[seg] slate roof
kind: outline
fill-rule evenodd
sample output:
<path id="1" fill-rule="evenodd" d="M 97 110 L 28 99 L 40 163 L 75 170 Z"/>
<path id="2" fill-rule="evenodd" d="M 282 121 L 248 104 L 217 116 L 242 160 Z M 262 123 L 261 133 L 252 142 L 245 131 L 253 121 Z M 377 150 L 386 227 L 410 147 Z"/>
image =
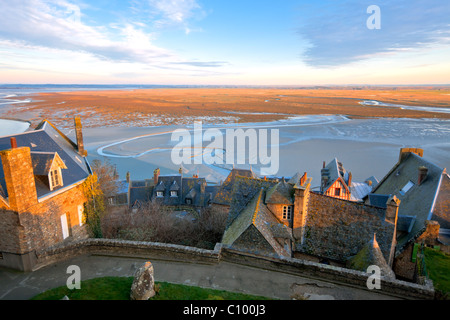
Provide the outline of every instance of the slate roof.
<path id="1" fill-rule="evenodd" d="M 378 194 L 374 194 L 370 193 L 372 194 L 368 194 L 368 203 L 369 205 L 381 208 L 387 208 L 387 202 L 390 197 L 390 195 Z"/>
<path id="2" fill-rule="evenodd" d="M 278 256 L 291 256 L 290 250 L 277 241 L 277 238 L 292 240 L 292 232 L 273 215 L 264 203 L 265 193 L 264 188 L 261 188 L 252 198 L 248 204 L 239 214 L 233 222 L 225 231 L 222 240 L 223 244 L 233 248 L 238 241 L 239 243 L 239 249 L 258 254 L 274 254 Z M 245 236 L 249 229 L 253 229 L 253 236 L 245 243 L 239 242 L 240 238 Z M 260 244 L 264 243 L 269 244 L 270 249 Z"/>
<path id="3" fill-rule="evenodd" d="M 323 188 L 321 191 L 324 193 L 333 185 L 336 180 L 341 179 L 341 180 L 346 188 L 348 189 L 348 178 L 349 176 L 342 164 L 343 163 L 339 162 L 337 158 L 335 158 L 323 169 L 322 170 L 322 176 L 324 172 L 328 173 L 328 179 L 327 183 Z"/>
<path id="4" fill-rule="evenodd" d="M 399 215 L 404 216 L 415 216 L 416 220 L 409 233 L 403 235 L 398 238 L 398 248 L 400 249 L 409 241 L 415 237 L 425 225 L 425 221 L 431 219 L 434 204 L 437 197 L 440 183 L 445 170 L 439 167 L 414 153 L 410 153 L 402 158 L 379 183 L 372 192 L 378 195 L 394 194 L 401 202 L 399 208 Z M 428 168 L 428 175 L 424 182 L 418 186 L 418 169 L 423 166 Z M 400 192 L 410 181 L 414 185 L 406 192 Z"/>
<path id="5" fill-rule="evenodd" d="M 52 194 L 62 188 L 67 187 L 84 180 L 91 174 L 91 170 L 86 158 L 82 157 L 78 154 L 76 144 L 67 137 L 45 119 L 35 130 L 28 131 L 20 134 L 0 137 L 0 150 L 6 150 L 11 148 L 10 138 L 15 136 L 18 147 L 29 147 L 32 153 L 40 152 L 49 153 L 58 153 L 68 170 L 62 170 L 62 174 L 64 185 L 51 191 L 48 186 L 36 179 L 36 191 L 39 198 Z M 5 197 L 8 197 L 4 176 L 3 167 L 0 159 L 0 185 Z M 45 164 L 38 166 L 38 172 L 45 172 Z"/>
<path id="6" fill-rule="evenodd" d="M 293 193 L 294 193 L 293 185 L 289 183 L 287 183 L 283 178 L 282 181 L 281 181 L 268 190 L 266 197 L 266 203 L 277 204 L 289 204 L 293 205 L 294 203 Z"/>
<path id="7" fill-rule="evenodd" d="M 400 215 L 398 216 L 397 227 L 397 231 L 408 233 L 409 233 L 412 231 L 412 227 L 414 226 L 416 218 L 415 216 L 408 216 Z"/>
<path id="8" fill-rule="evenodd" d="M 350 187 L 351 195 L 351 200 L 354 201 L 360 201 L 372 191 L 373 187 L 364 182 L 352 182 Z"/>
<path id="9" fill-rule="evenodd" d="M 237 177 L 259 178 L 250 170 L 236 169 L 232 169 L 232 170 L 223 183 L 219 188 L 214 198 L 213 199 L 213 203 L 224 205 L 231 205 L 232 199 L 233 188 Z"/>
<path id="10" fill-rule="evenodd" d="M 278 184 L 278 182 L 271 180 L 266 180 L 257 178 L 253 178 L 240 176 L 236 176 L 234 179 L 233 188 L 230 196 L 232 199 L 230 206 L 229 212 L 229 216 L 227 222 L 228 227 L 232 222 L 239 214 L 242 211 L 261 189 L 267 191 Z"/>
<path id="11" fill-rule="evenodd" d="M 365 272 L 369 266 L 376 266 L 380 268 L 381 272 L 381 276 L 387 277 L 395 280 L 395 275 L 394 273 L 387 263 L 384 257 L 376 239 L 376 237 L 374 234 L 374 238 L 361 249 L 358 254 L 350 258 L 347 263 L 347 267 Z"/>
<path id="12" fill-rule="evenodd" d="M 193 206 L 203 207 L 207 206 L 212 198 L 215 188 L 211 186 L 207 187 L 207 183 L 205 178 L 196 178 L 182 177 L 182 175 L 160 175 L 155 187 L 154 180 L 150 179 L 143 181 L 132 181 L 130 184 L 130 206 L 133 206 L 137 203 L 142 203 L 154 200 L 161 202 L 165 205 L 173 206 L 184 205 L 186 204 L 186 199 L 190 199 Z M 156 191 L 164 192 L 164 198 L 157 197 Z M 171 191 L 177 191 L 177 197 L 171 196 Z"/>
<path id="13" fill-rule="evenodd" d="M 56 156 L 56 152 L 32 152 L 31 155 L 32 163 L 33 167 L 33 171 L 35 175 L 48 175 L 50 171 L 51 167 Z"/>

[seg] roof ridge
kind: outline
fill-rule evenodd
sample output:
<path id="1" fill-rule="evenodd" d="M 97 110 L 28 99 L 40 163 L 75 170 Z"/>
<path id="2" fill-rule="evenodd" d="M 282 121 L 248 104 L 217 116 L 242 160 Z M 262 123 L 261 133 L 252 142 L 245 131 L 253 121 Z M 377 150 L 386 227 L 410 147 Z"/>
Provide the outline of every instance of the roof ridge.
<path id="1" fill-rule="evenodd" d="M 257 201 L 253 215 L 252 220 L 252 224 L 255 224 L 257 215 L 258 215 L 259 209 L 260 204 L 263 192 L 263 188 L 262 187 L 259 193 Z"/>

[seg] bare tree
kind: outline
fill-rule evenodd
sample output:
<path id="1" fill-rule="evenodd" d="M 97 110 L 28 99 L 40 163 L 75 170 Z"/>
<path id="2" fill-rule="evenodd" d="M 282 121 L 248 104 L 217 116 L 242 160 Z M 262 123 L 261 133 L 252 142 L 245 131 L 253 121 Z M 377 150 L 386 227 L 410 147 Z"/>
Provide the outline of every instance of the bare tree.
<path id="1" fill-rule="evenodd" d="M 103 193 L 105 198 L 108 198 L 117 195 L 118 191 L 118 176 L 116 166 L 112 164 L 107 160 L 103 162 L 97 159 L 92 162 L 91 169 L 96 173 L 98 178 L 98 182 Z"/>
<path id="2" fill-rule="evenodd" d="M 195 214 L 196 219 L 185 219 L 178 217 L 176 212 L 162 205 L 155 202 L 149 202 L 136 211 L 129 210 L 125 213 L 110 214 L 103 219 L 102 224 L 103 235 L 107 238 L 114 238 L 138 241 L 145 241 L 178 244 L 209 249 L 213 249 L 216 243 L 221 241 L 221 238 L 225 229 L 227 214 L 210 207 L 202 210 L 197 214 Z"/>

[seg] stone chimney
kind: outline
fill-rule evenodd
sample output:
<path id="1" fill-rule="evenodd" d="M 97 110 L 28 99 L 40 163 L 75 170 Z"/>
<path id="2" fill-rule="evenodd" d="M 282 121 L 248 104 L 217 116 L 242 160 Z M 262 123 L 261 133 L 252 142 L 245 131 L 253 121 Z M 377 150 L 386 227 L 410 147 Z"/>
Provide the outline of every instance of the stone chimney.
<path id="1" fill-rule="evenodd" d="M 421 166 L 418 170 L 418 185 L 420 185 L 426 180 L 428 173 L 428 168 Z"/>
<path id="2" fill-rule="evenodd" d="M 1 151 L 0 153 L 8 196 L 8 200 L 11 210 L 20 213 L 25 211 L 30 207 L 37 203 L 37 195 L 32 162 L 31 157 L 30 148 L 26 147 L 17 147 L 17 143 L 15 138 L 11 138 L 11 149 Z"/>
<path id="3" fill-rule="evenodd" d="M 154 183 L 155 187 L 157 185 L 160 173 L 160 169 L 158 167 L 155 171 L 154 169 Z"/>
<path id="4" fill-rule="evenodd" d="M 311 182 L 312 178 L 305 178 L 303 184 L 299 186 L 298 185 L 294 186 L 294 205 L 292 226 L 294 239 L 301 244 L 303 243 L 305 228 L 307 212 L 308 212 L 308 203 L 310 191 Z"/>
<path id="5" fill-rule="evenodd" d="M 82 127 L 81 120 L 79 117 L 75 117 L 75 121 L 74 119 L 75 125 L 75 129 L 77 146 L 78 152 L 80 156 L 85 157 L 87 156 L 87 152 L 84 148 L 84 144 L 82 131 Z"/>
<path id="6" fill-rule="evenodd" d="M 329 169 L 325 168 L 324 167 L 321 171 L 321 192 L 325 192 L 324 191 L 329 179 Z"/>
<path id="7" fill-rule="evenodd" d="M 403 159 L 407 157 L 410 153 L 414 153 L 419 156 L 422 157 L 423 157 L 423 153 L 424 153 L 423 149 L 417 148 L 401 148 L 399 158 L 399 162 L 403 161 Z"/>
<path id="8" fill-rule="evenodd" d="M 386 206 L 385 221 L 389 222 L 396 225 L 398 216 L 398 210 L 401 202 L 395 195 L 391 195 L 387 201 Z"/>

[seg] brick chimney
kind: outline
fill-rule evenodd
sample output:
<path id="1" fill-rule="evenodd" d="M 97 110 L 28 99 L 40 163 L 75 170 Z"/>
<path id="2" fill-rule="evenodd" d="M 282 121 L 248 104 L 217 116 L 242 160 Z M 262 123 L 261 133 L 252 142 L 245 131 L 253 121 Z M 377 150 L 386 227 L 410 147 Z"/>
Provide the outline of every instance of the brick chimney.
<path id="1" fill-rule="evenodd" d="M 79 156 L 85 157 L 87 156 L 87 152 L 84 148 L 84 144 L 82 130 L 82 126 L 80 117 L 75 117 L 75 121 L 74 119 L 75 125 L 75 129 L 77 146 L 78 152 L 81 155 Z"/>
<path id="2" fill-rule="evenodd" d="M 20 213 L 26 211 L 28 208 L 37 203 L 37 195 L 31 157 L 30 148 L 26 147 L 17 147 L 17 143 L 15 138 L 11 138 L 11 149 L 1 151 L 0 154 L 3 167 L 4 177 L 6 184 L 9 205 L 12 210 Z"/>
<path id="3" fill-rule="evenodd" d="M 428 173 L 428 169 L 427 167 L 421 166 L 418 170 L 418 185 L 420 185 L 426 180 Z"/>
<path id="4" fill-rule="evenodd" d="M 158 168 L 159 169 L 155 169 L 154 172 L 154 183 L 155 187 L 157 185 L 160 173 L 160 169 Z"/>
<path id="5" fill-rule="evenodd" d="M 347 186 L 350 188 L 352 183 L 352 173 L 350 172 L 349 171 L 348 178 Z"/>

